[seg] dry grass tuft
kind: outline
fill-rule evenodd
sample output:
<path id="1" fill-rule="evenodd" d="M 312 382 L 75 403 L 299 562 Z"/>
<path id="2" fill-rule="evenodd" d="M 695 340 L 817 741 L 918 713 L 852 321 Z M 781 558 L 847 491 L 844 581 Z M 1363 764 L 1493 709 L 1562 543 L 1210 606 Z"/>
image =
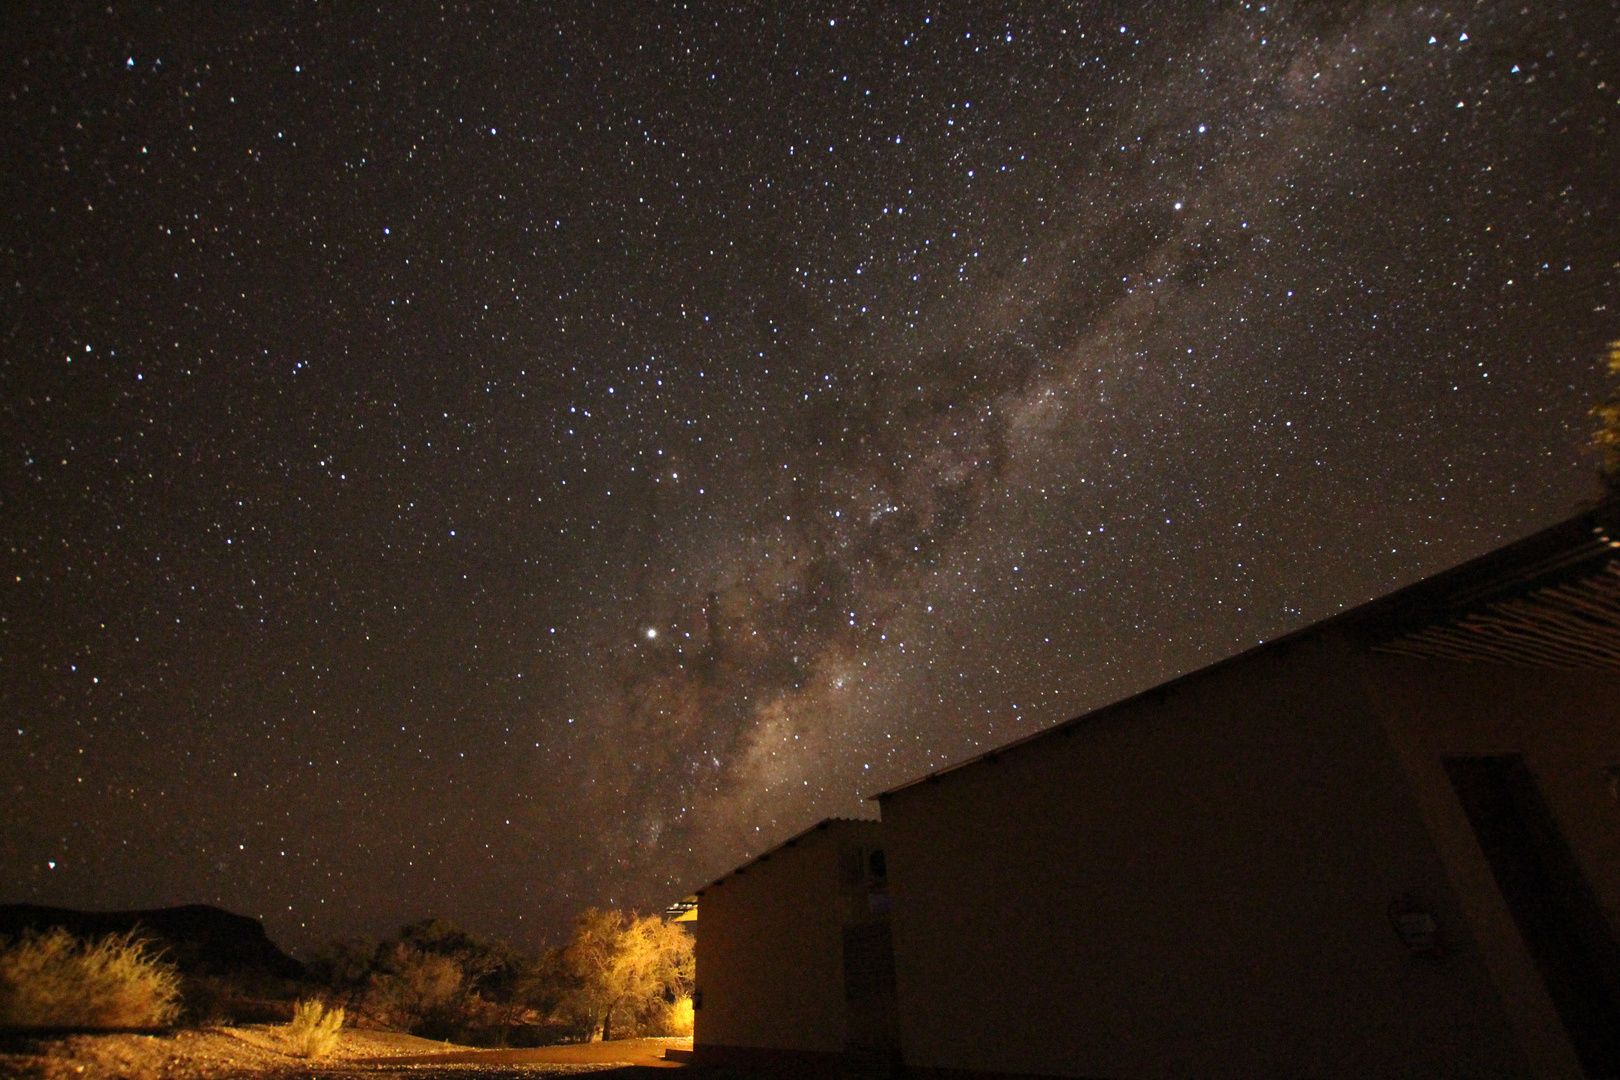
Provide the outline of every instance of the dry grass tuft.
<path id="1" fill-rule="evenodd" d="M 312 1059 L 318 1059 L 326 1056 L 337 1046 L 346 1011 L 341 1007 L 329 1009 L 320 1001 L 312 999 L 299 1002 L 287 1033 L 289 1052 L 296 1056 Z"/>
<path id="2" fill-rule="evenodd" d="M 44 934 L 29 933 L 17 941 L 0 943 L 0 1024 L 15 1026 L 111 1028 L 164 1026 L 175 1019 L 179 1011 L 180 980 L 174 969 L 148 953 L 147 942 L 131 934 L 111 935 L 96 941 L 80 941 L 58 927 Z"/>

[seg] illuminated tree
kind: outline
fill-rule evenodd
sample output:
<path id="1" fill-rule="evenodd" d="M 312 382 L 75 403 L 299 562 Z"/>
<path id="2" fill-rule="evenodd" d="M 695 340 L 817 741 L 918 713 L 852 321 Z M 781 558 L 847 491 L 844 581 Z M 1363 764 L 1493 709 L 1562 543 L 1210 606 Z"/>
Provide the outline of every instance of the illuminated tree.
<path id="1" fill-rule="evenodd" d="M 1620 340 L 1610 344 L 1605 358 L 1607 369 L 1613 383 L 1609 393 L 1590 409 L 1590 414 L 1599 421 L 1599 426 L 1592 436 L 1592 446 L 1600 456 L 1599 474 L 1607 493 L 1611 495 L 1620 495 Z"/>
<path id="2" fill-rule="evenodd" d="M 573 984 L 564 1007 L 588 1025 L 592 1039 L 610 1040 L 617 1031 L 628 1032 L 690 993 L 694 974 L 693 943 L 688 933 L 656 916 L 639 917 L 636 913 L 590 908 L 577 919 L 572 939 L 563 951 L 561 960 Z"/>

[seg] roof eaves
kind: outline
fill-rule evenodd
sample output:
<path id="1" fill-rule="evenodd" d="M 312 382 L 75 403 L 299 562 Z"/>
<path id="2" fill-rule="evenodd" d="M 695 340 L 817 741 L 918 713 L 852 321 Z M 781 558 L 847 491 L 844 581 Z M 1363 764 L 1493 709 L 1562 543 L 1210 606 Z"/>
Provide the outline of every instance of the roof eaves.
<path id="1" fill-rule="evenodd" d="M 1279 651 L 1328 632 L 1351 630 L 1369 638 L 1398 633 L 1401 627 L 1430 620 L 1561 573 L 1568 573 L 1598 559 L 1615 556 L 1620 540 L 1620 499 L 1611 498 L 1549 527 L 1362 604 L 1101 707 L 864 798 L 868 801 L 880 801 L 975 765 L 993 763 L 1009 751 L 1074 730 L 1078 726 L 1209 677 L 1271 651 Z"/>
<path id="2" fill-rule="evenodd" d="M 695 895 L 702 896 L 704 889 L 721 885 L 731 878 L 745 872 L 750 868 L 762 862 L 767 861 L 775 854 L 785 849 L 796 847 L 800 841 L 817 832 L 827 831 L 835 825 L 876 823 L 876 819 L 868 818 L 851 818 L 834 816 L 825 818 L 738 866 L 734 869 L 695 891 Z"/>

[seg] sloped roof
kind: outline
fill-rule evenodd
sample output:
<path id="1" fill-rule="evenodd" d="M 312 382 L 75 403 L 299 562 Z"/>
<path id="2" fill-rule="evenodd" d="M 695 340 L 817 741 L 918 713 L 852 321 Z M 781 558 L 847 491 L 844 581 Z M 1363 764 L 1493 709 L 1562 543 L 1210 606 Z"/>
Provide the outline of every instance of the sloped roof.
<path id="1" fill-rule="evenodd" d="M 792 836 L 781 843 L 757 856 L 707 885 L 696 890 L 694 895 L 701 897 L 706 889 L 721 885 L 730 878 L 743 873 L 755 865 L 768 861 L 772 856 L 785 849 L 796 848 L 800 841 L 817 832 L 827 831 L 834 826 L 854 824 L 867 825 L 875 825 L 879 823 L 876 819 L 829 817 Z"/>
<path id="2" fill-rule="evenodd" d="M 1620 669 L 1620 499 L 1610 499 L 1537 533 L 1364 604 L 1116 702 L 869 797 L 879 801 L 968 766 L 997 760 L 1003 753 L 1152 696 L 1203 679 L 1224 668 L 1332 631 L 1371 651 L 1431 659 L 1573 669 L 1590 668 Z"/>

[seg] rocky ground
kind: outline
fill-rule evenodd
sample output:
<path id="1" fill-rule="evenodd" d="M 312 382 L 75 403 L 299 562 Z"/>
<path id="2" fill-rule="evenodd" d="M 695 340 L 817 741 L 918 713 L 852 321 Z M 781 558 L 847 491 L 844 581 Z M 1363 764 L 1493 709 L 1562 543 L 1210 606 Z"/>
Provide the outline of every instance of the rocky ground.
<path id="1" fill-rule="evenodd" d="M 0 1042 L 0 1078 L 23 1080 L 349 1080 L 383 1080 L 394 1077 L 416 1080 L 474 1080 L 533 1077 L 634 1067 L 638 1071 L 662 1062 L 663 1045 L 690 1046 L 690 1040 L 643 1040 L 520 1051 L 479 1051 L 394 1033 L 344 1029 L 340 1043 L 329 1056 L 314 1062 L 287 1053 L 285 1027 L 276 1025 L 247 1025 L 159 1034 L 82 1034 L 45 1038 L 14 1037 Z"/>

